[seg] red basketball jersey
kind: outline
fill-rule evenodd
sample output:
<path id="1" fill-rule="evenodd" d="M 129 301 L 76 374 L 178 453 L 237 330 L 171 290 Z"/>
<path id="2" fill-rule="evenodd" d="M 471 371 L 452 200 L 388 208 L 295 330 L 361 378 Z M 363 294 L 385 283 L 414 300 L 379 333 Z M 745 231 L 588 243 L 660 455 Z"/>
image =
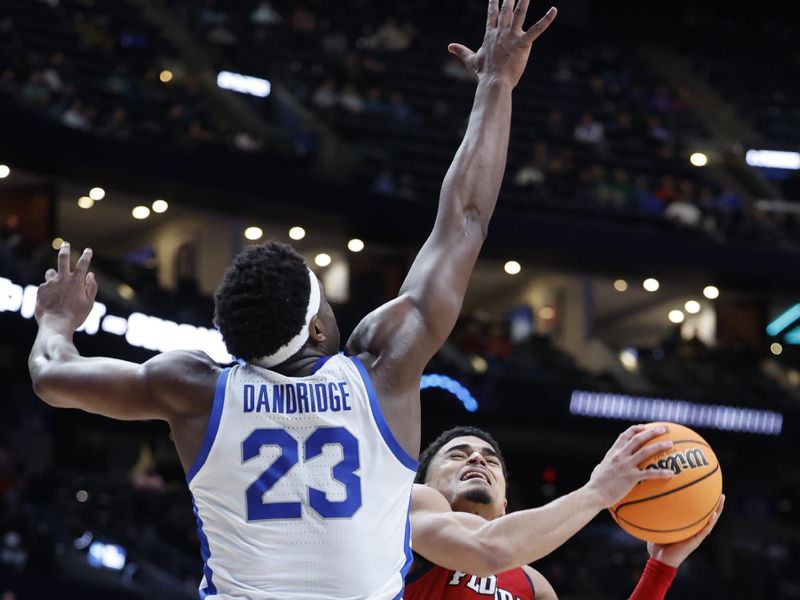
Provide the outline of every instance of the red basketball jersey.
<path id="1" fill-rule="evenodd" d="M 526 572 L 521 568 L 512 569 L 490 577 L 479 577 L 462 572 L 449 570 L 425 561 L 423 565 L 407 576 L 404 600 L 535 600 L 535 593 L 533 583 Z M 421 559 L 416 557 L 417 562 Z"/>

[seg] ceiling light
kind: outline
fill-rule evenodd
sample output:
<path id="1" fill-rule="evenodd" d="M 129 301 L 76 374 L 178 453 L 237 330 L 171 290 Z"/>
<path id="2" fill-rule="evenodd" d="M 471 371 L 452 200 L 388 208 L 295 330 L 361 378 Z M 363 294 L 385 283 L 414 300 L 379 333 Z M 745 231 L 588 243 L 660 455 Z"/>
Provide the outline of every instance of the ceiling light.
<path id="1" fill-rule="evenodd" d="M 472 355 L 470 358 L 470 362 L 473 369 L 476 373 L 482 374 L 487 372 L 488 368 L 488 362 L 482 357 L 478 355 Z"/>
<path id="2" fill-rule="evenodd" d="M 543 320 L 553 319 L 556 315 L 556 311 L 552 307 L 548 306 L 543 306 L 545 307 L 540 308 L 538 312 L 538 317 Z"/>
<path id="3" fill-rule="evenodd" d="M 304 228 L 298 226 L 294 226 L 289 231 L 289 237 L 293 240 L 302 240 L 306 236 L 306 232 Z"/>
<path id="4" fill-rule="evenodd" d="M 160 72 L 159 77 L 160 81 L 164 83 L 168 83 L 169 82 L 173 79 L 173 75 L 171 71 L 166 69 Z"/>
<path id="5" fill-rule="evenodd" d="M 123 283 L 117 287 L 117 291 L 120 297 L 128 301 L 132 300 L 135 296 L 135 292 L 133 288 L 127 284 Z"/>
<path id="6" fill-rule="evenodd" d="M 691 154 L 690 158 L 690 162 L 693 166 L 700 167 L 705 167 L 708 163 L 708 159 L 707 155 L 701 152 L 696 152 Z"/>
<path id="7" fill-rule="evenodd" d="M 711 285 L 704 287 L 703 293 L 706 298 L 711 299 L 715 299 L 719 297 L 719 290 L 716 286 Z"/>
<path id="8" fill-rule="evenodd" d="M 620 361 L 625 369 L 631 372 L 637 370 L 638 366 L 638 351 L 634 348 L 626 348 L 620 352 L 619 357 Z"/>
<path id="9" fill-rule="evenodd" d="M 777 356 L 781 354 L 783 352 L 783 348 L 781 344 L 777 342 L 773 342 L 770 346 L 770 350 L 772 354 Z"/>
<path id="10" fill-rule="evenodd" d="M 152 205 L 152 210 L 156 213 L 163 213 L 167 211 L 169 207 L 168 203 L 164 199 L 159 199 L 154 201 Z"/>
<path id="11" fill-rule="evenodd" d="M 105 190 L 100 187 L 93 187 L 89 193 L 89 197 L 93 200 L 97 201 L 102 200 L 105 196 Z"/>
<path id="12" fill-rule="evenodd" d="M 516 261 L 512 260 L 506 262 L 504 266 L 505 272 L 510 275 L 514 275 L 518 274 L 521 270 L 521 265 Z"/>
<path id="13" fill-rule="evenodd" d="M 262 228 L 256 226 L 252 226 L 245 229 L 244 233 L 244 237 L 249 240 L 253 241 L 258 240 L 262 238 L 264 233 Z"/>
<path id="14" fill-rule="evenodd" d="M 643 287 L 646 291 L 650 292 L 654 292 L 658 290 L 660 286 L 659 280 L 652 278 L 646 278 L 643 283 Z"/>
<path id="15" fill-rule="evenodd" d="M 348 249 L 353 252 L 361 252 L 364 248 L 364 242 L 359 239 L 356 238 L 349 240 L 347 245 Z"/>
<path id="16" fill-rule="evenodd" d="M 57 237 L 52 240 L 51 247 L 55 250 L 59 250 L 65 241 L 60 237 Z"/>
<path id="17" fill-rule="evenodd" d="M 700 303 L 694 300 L 690 300 L 685 303 L 684 307 L 687 313 L 696 314 L 700 312 L 701 308 Z"/>
<path id="18" fill-rule="evenodd" d="M 148 218 L 150 214 L 150 209 L 145 206 L 136 206 L 132 211 L 132 215 L 135 219 L 142 220 Z"/>
<path id="19" fill-rule="evenodd" d="M 83 196 L 78 199 L 77 203 L 80 208 L 84 209 L 88 209 L 93 207 L 95 203 L 94 199 L 88 196 Z"/>
<path id="20" fill-rule="evenodd" d="M 4 164 L 0 164 L 0 179 L 3 179 L 9 176 L 11 171 L 9 167 L 8 166 Z"/>
<path id="21" fill-rule="evenodd" d="M 683 322 L 685 317 L 683 312 L 679 310 L 675 309 L 670 311 L 668 315 L 669 320 L 673 323 L 678 324 Z"/>
<path id="22" fill-rule="evenodd" d="M 616 279 L 613 285 L 615 289 L 619 292 L 623 292 L 627 290 L 628 286 L 627 282 L 625 280 L 621 279 Z"/>
<path id="23" fill-rule="evenodd" d="M 314 262 L 317 266 L 322 267 L 326 267 L 331 264 L 332 261 L 331 256 L 325 253 L 321 253 L 315 256 Z"/>

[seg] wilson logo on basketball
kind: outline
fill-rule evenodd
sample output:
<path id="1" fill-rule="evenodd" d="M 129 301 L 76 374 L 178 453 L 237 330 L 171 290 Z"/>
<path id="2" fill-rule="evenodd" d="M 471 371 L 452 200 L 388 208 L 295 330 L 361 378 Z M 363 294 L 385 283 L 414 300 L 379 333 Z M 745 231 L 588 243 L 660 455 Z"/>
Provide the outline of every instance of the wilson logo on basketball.
<path id="1" fill-rule="evenodd" d="M 671 469 L 676 475 L 680 474 L 682 470 L 699 468 L 709 464 L 703 452 L 698 448 L 692 448 L 687 450 L 674 453 L 653 463 L 647 465 L 645 469 Z"/>

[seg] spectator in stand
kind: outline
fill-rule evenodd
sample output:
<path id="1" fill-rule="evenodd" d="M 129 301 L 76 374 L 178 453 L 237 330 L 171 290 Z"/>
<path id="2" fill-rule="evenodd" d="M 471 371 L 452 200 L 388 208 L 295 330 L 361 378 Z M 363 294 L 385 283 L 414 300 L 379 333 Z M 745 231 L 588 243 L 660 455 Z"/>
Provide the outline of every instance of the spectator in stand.
<path id="1" fill-rule="evenodd" d="M 665 175 L 661 178 L 661 182 L 654 192 L 655 196 L 658 197 L 665 206 L 677 200 L 678 196 L 678 190 L 676 189 L 674 176 Z"/>
<path id="2" fill-rule="evenodd" d="M 314 107 L 321 110 L 329 110 L 335 107 L 339 102 L 339 97 L 336 91 L 336 85 L 333 79 L 326 79 L 315 91 L 312 95 L 311 102 Z"/>
<path id="3" fill-rule="evenodd" d="M 574 138 L 577 142 L 599 148 L 605 142 L 605 130 L 602 123 L 594 119 L 592 115 L 588 113 L 584 113 L 581 118 L 580 123 L 574 128 Z"/>
<path id="4" fill-rule="evenodd" d="M 352 114 L 361 114 L 364 110 L 364 101 L 362 97 L 358 92 L 352 83 L 348 83 L 344 88 L 339 98 L 339 104 L 348 112 Z"/>
<path id="5" fill-rule="evenodd" d="M 279 25 L 283 20 L 279 13 L 274 9 L 268 0 L 262 0 L 252 12 L 250 16 L 251 23 L 264 26 L 273 25 Z"/>

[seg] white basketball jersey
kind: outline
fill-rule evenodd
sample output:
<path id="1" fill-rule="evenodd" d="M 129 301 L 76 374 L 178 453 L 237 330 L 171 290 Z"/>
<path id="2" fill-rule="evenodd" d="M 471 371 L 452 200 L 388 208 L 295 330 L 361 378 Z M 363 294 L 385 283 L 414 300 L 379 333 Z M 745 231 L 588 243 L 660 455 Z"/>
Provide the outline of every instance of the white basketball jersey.
<path id="1" fill-rule="evenodd" d="M 325 360 L 309 377 L 288 377 L 248 363 L 224 370 L 219 378 L 206 436 L 199 454 L 187 477 L 194 501 L 205 571 L 199 597 L 211 600 L 356 600 L 361 599 L 390 600 L 402 598 L 405 575 L 411 563 L 409 508 L 411 489 L 417 464 L 396 441 L 384 419 L 368 374 L 359 359 L 337 355 Z"/>

